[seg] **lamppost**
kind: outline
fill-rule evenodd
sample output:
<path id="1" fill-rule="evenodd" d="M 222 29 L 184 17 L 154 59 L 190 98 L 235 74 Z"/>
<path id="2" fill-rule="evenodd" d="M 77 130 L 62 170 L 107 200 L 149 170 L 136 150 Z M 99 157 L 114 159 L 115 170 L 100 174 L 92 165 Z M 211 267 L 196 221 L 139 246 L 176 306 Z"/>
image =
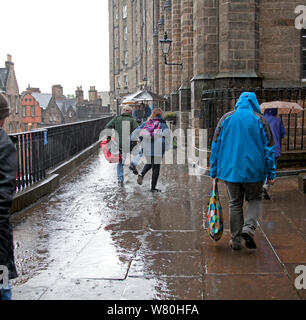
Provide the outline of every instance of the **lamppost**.
<path id="1" fill-rule="evenodd" d="M 177 65 L 181 67 L 181 71 L 183 67 L 183 63 L 168 63 L 167 60 L 167 56 L 169 55 L 170 47 L 171 49 L 172 40 L 170 39 L 168 39 L 167 32 L 165 32 L 164 35 L 163 39 L 159 40 L 160 44 L 161 44 L 162 55 L 164 58 L 164 64 L 167 65 Z"/>
<path id="2" fill-rule="evenodd" d="M 119 99 L 117 98 L 115 98 L 114 101 L 116 104 L 116 115 L 118 116 L 120 114 L 119 105 Z"/>

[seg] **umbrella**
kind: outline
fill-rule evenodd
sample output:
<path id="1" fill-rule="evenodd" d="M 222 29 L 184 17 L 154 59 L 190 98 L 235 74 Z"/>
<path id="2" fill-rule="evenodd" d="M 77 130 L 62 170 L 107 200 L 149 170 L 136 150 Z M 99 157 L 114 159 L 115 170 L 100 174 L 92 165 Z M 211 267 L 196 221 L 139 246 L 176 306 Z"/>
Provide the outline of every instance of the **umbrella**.
<path id="1" fill-rule="evenodd" d="M 157 94 L 152 92 L 148 90 L 142 90 L 135 96 L 134 96 L 133 100 L 136 101 L 148 102 L 149 101 L 164 101 L 165 99 Z"/>
<path id="2" fill-rule="evenodd" d="M 134 93 L 132 93 L 124 97 L 123 98 L 122 104 L 137 104 L 138 102 L 134 100 L 134 97 L 141 93 L 142 91 L 140 90 Z"/>
<path id="3" fill-rule="evenodd" d="M 268 102 L 262 103 L 260 107 L 262 111 L 266 110 L 267 109 L 273 109 L 277 108 L 278 110 L 278 114 L 287 114 L 298 113 L 302 111 L 303 111 L 303 109 L 299 104 L 291 102 L 281 101 L 270 101 L 272 102 Z"/>

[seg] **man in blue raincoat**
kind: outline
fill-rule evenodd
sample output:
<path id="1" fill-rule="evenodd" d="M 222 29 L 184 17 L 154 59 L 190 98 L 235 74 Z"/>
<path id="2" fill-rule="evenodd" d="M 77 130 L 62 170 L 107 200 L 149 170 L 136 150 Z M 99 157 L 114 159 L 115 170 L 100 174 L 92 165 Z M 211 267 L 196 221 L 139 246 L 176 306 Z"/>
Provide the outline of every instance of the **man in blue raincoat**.
<path id="1" fill-rule="evenodd" d="M 256 248 L 254 236 L 257 225 L 257 219 L 261 209 L 262 187 L 267 176 L 270 184 L 273 184 L 276 177 L 275 156 L 275 148 L 272 134 L 268 122 L 261 113 L 259 104 L 256 97 L 255 93 L 249 92 L 244 92 L 241 95 L 233 111 L 226 114 L 221 118 L 216 128 L 211 148 L 210 166 L 210 176 L 224 181 L 226 185 L 229 199 L 230 222 L 231 236 L 230 246 L 234 250 L 241 250 L 241 240 L 244 239 L 247 248 L 252 249 Z M 243 208 L 244 196 L 248 202 L 248 206 L 244 218 L 243 213 Z"/>

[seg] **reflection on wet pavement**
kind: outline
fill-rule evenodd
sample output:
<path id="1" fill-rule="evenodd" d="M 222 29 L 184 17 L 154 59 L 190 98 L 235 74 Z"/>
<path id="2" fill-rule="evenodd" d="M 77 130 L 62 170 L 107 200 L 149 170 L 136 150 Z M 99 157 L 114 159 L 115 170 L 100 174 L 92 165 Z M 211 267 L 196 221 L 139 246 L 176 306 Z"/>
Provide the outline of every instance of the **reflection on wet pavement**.
<path id="1" fill-rule="evenodd" d="M 294 289 L 295 265 L 306 264 L 306 245 L 305 195 L 297 194 L 297 178 L 280 179 L 271 192 L 272 200 L 264 202 L 264 212 L 260 218 L 260 226 L 256 235 L 258 251 L 251 251 L 244 248 L 239 252 L 232 252 L 228 245 L 230 236 L 226 192 L 223 184 L 219 185 L 225 219 L 225 230 L 223 238 L 217 243 L 212 242 L 202 228 L 202 214 L 207 205 L 211 185 L 209 177 L 190 176 L 186 165 L 162 165 L 159 186 L 163 192 L 155 195 L 150 192 L 150 174 L 146 175 L 143 186 L 136 185 L 136 177 L 125 167 L 125 187 L 119 187 L 116 182 L 116 165 L 109 164 L 100 153 L 88 161 L 68 180 L 62 183 L 62 187 L 48 198 L 13 218 L 16 261 L 20 277 L 13 281 L 13 299 L 115 299 L 296 299 L 305 298 L 305 293 Z M 292 202 L 296 209 L 292 213 Z"/>

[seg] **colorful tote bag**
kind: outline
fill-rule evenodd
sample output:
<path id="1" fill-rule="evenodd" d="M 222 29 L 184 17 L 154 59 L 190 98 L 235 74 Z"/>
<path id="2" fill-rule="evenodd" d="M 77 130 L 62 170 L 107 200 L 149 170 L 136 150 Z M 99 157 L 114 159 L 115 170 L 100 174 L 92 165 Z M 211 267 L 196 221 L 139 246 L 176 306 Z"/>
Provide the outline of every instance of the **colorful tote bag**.
<path id="1" fill-rule="evenodd" d="M 222 209 L 219 199 L 218 187 L 218 183 L 217 179 L 214 179 L 213 184 L 213 189 L 211 192 L 210 201 L 208 207 L 208 213 L 207 211 L 206 220 L 204 217 L 204 227 L 207 231 L 211 239 L 217 241 L 221 239 L 223 232 L 223 226 L 224 222 L 223 218 Z"/>

